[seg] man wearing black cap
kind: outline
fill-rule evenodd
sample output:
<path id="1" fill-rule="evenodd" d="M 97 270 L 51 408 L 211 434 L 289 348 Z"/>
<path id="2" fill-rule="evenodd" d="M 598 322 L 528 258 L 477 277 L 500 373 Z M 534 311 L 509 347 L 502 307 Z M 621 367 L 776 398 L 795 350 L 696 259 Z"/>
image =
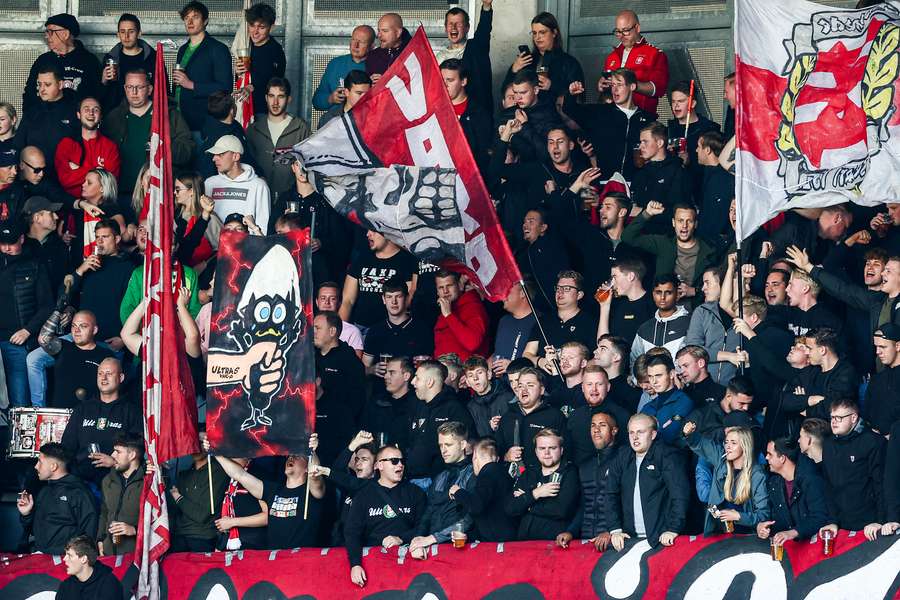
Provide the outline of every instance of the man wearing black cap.
<path id="1" fill-rule="evenodd" d="M 874 345 L 877 358 L 884 368 L 875 373 L 871 378 L 863 405 L 863 417 L 878 434 L 887 435 L 894 423 L 900 421 L 900 325 L 887 322 L 874 331 Z"/>
<path id="2" fill-rule="evenodd" d="M 40 102 L 36 92 L 37 78 L 41 68 L 50 65 L 56 66 L 63 75 L 63 88 L 72 90 L 78 99 L 88 96 L 96 96 L 100 91 L 100 81 L 101 69 L 98 59 L 85 48 L 77 38 L 80 32 L 79 23 L 73 15 L 66 13 L 49 16 L 44 26 L 44 34 L 49 51 L 40 55 L 32 66 L 24 89 L 22 107 L 25 115 Z"/>
<path id="3" fill-rule="evenodd" d="M 0 308 L 0 351 L 6 376 L 9 399 L 12 406 L 25 406 L 28 401 L 26 358 L 28 351 L 36 346 L 36 338 L 42 324 L 52 309 L 53 299 L 47 274 L 40 262 L 23 250 L 24 236 L 18 220 L 0 221 Z"/>
<path id="4" fill-rule="evenodd" d="M 0 151 L 0 220 L 7 220 L 19 217 L 24 201 L 24 193 L 20 185 L 15 185 L 18 159 L 16 149 L 8 148 Z"/>
<path id="5" fill-rule="evenodd" d="M 62 204 L 53 202 L 43 196 L 32 196 L 26 201 L 22 210 L 27 228 L 25 242 L 25 247 L 31 255 L 42 263 L 48 274 L 52 290 L 57 290 L 62 282 L 64 275 L 72 270 L 69 262 L 69 249 L 56 231 L 59 220 L 57 213 L 62 209 Z"/>

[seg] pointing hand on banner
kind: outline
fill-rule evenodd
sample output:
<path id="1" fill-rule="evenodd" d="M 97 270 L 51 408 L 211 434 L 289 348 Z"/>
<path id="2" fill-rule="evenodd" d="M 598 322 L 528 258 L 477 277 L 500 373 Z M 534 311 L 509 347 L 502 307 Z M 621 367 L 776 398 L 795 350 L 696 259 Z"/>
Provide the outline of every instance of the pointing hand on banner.
<path id="1" fill-rule="evenodd" d="M 262 342 L 254 345 L 249 349 L 244 360 L 247 363 L 253 365 L 241 383 L 248 391 L 256 389 L 262 394 L 268 394 L 277 391 L 285 364 L 281 351 L 274 342 Z"/>

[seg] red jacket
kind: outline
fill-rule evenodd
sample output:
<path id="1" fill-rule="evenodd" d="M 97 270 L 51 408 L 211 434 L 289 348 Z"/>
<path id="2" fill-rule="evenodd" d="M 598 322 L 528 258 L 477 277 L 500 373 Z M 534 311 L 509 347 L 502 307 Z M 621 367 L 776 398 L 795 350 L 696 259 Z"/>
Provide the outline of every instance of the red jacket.
<path id="1" fill-rule="evenodd" d="M 438 357 L 447 353 L 456 353 L 461 361 L 465 361 L 473 354 L 487 356 L 488 349 L 487 338 L 488 316 L 479 296 L 475 291 L 470 290 L 462 294 L 451 306 L 451 313 L 447 318 L 440 314 L 434 328 L 434 356 Z"/>
<path id="2" fill-rule="evenodd" d="M 81 188 L 88 171 L 95 168 L 102 168 L 112 173 L 118 181 L 120 173 L 120 155 L 117 145 L 109 138 L 99 133 L 94 139 L 83 140 L 84 152 L 76 140 L 68 137 L 62 139 L 57 147 L 54 161 L 55 169 L 60 183 L 67 193 L 76 198 L 81 198 Z M 69 163 L 79 164 L 79 168 L 73 169 Z"/>
<path id="3" fill-rule="evenodd" d="M 638 93 L 634 93 L 634 101 L 642 109 L 653 115 L 657 115 L 658 98 L 666 95 L 669 79 L 669 71 L 667 58 L 664 52 L 651 44 L 643 37 L 631 50 L 627 58 L 626 64 L 622 65 L 622 57 L 625 49 L 621 43 L 607 56 L 605 63 L 604 70 L 613 71 L 623 66 L 635 72 L 638 81 L 642 82 L 651 81 L 655 86 L 655 93 L 652 97 Z"/>

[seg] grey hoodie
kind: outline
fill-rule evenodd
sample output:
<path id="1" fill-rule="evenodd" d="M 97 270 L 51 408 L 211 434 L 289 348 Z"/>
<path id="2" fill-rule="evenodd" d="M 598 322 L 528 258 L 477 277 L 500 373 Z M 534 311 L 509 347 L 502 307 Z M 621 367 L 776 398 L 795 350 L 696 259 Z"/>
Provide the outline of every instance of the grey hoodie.
<path id="1" fill-rule="evenodd" d="M 716 357 L 719 351 L 736 351 L 740 337 L 721 320 L 718 302 L 706 302 L 697 307 L 692 313 L 688 330 L 683 345 L 695 345 L 703 347 L 708 353 L 711 361 L 716 361 Z M 721 362 L 716 364 L 710 364 L 708 368 L 710 375 L 715 382 L 726 386 L 737 373 L 737 368 L 729 362 Z"/>

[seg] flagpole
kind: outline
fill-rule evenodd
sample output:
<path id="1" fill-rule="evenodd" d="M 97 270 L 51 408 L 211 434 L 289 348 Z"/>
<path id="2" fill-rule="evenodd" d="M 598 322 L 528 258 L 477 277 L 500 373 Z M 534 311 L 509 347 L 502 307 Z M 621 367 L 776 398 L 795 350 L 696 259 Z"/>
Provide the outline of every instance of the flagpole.
<path id="1" fill-rule="evenodd" d="M 539 317 L 532 300 L 522 279 L 518 280 L 523 292 L 523 294 L 526 298 L 531 309 L 538 327 L 545 346 L 550 346 L 550 343 L 542 325 Z M 562 374 L 558 361 L 555 357 L 551 362 L 557 374 L 563 383 L 565 383 L 565 378 Z"/>
<path id="2" fill-rule="evenodd" d="M 693 78 L 690 82 L 689 96 L 687 108 L 688 108 L 688 112 L 686 118 L 685 130 L 684 135 L 685 140 L 687 141 L 688 133 L 690 124 L 691 112 L 691 105 L 693 104 L 694 90 L 695 82 Z"/>
<path id="3" fill-rule="evenodd" d="M 212 470 L 212 456 L 208 452 L 207 459 L 209 492 L 210 504 L 210 514 L 215 516 L 214 502 L 213 493 Z"/>
<path id="4" fill-rule="evenodd" d="M 308 504 L 310 492 L 310 468 L 312 464 L 312 460 L 314 455 L 314 450 L 310 449 L 307 460 L 307 471 L 306 484 L 304 506 L 304 511 L 303 516 L 304 522 L 308 517 Z"/>

